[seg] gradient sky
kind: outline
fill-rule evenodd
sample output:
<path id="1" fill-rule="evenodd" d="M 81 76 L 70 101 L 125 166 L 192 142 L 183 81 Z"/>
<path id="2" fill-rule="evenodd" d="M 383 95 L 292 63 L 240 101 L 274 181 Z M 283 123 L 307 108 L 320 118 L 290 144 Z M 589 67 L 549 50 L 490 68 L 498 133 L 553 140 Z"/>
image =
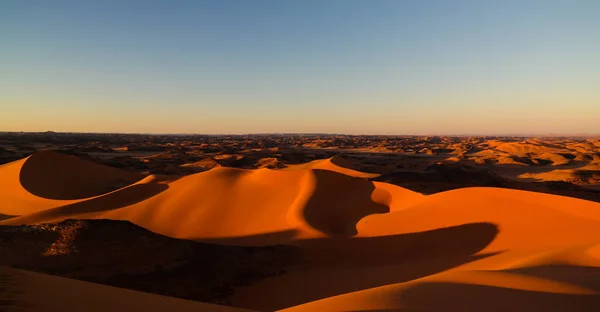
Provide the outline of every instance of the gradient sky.
<path id="1" fill-rule="evenodd" d="M 133 1 L 51 1 L 5 0 L 0 2 L 0 131 L 47 131 L 162 133 L 223 133 L 312 132 L 382 134 L 600 134 L 600 1 L 554 0 L 526 1 L 373 0 L 235 1 Z"/>

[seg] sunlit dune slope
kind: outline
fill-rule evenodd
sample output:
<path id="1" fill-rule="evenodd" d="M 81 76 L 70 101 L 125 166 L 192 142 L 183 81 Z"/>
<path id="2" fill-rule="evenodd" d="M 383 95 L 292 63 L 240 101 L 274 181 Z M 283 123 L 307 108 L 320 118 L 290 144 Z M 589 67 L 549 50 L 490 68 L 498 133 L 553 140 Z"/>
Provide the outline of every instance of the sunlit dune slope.
<path id="1" fill-rule="evenodd" d="M 297 243 L 304 248 L 313 265 L 304 271 L 262 281 L 236 293 L 234 301 L 237 305 L 257 309 L 278 309 L 330 297 L 382 286 L 407 282 L 447 272 L 495 271 L 512 270 L 551 265 L 600 266 L 599 254 L 589 255 L 587 251 L 600 243 L 600 204 L 572 198 L 522 191 L 494 188 L 465 188 L 427 196 L 406 205 L 399 204 L 391 213 L 366 216 L 357 225 L 358 234 L 351 239 L 331 240 L 309 240 Z M 500 281 L 493 281 L 486 275 L 478 275 L 476 282 L 462 279 L 472 273 L 445 276 L 443 283 L 487 283 L 493 287 L 539 291 L 567 292 L 571 289 L 585 289 L 585 295 L 596 294 L 585 286 L 594 280 L 596 269 L 589 269 L 589 276 L 578 282 L 582 271 L 577 272 L 552 270 L 547 282 L 535 278 L 521 279 L 497 275 Z M 377 290 L 358 294 L 358 299 L 325 300 L 317 306 L 307 305 L 307 310 L 332 311 L 348 310 L 397 309 L 404 307 L 398 298 L 384 299 L 393 301 L 380 304 L 383 295 Z M 574 277 L 574 284 L 554 288 L 554 281 Z M 266 304 L 252 298 L 268 293 L 277 298 Z M 294 285 L 293 292 L 281 290 L 285 285 Z M 577 298 L 568 297 L 568 301 L 576 302 Z M 393 295 L 402 297 L 401 292 Z"/>
<path id="2" fill-rule="evenodd" d="M 454 268 L 406 281 L 398 282 L 330 297 L 282 310 L 287 312 L 316 311 L 458 311 L 597 311 L 600 306 L 600 244 L 582 245 L 572 241 L 573 247 L 557 248 L 534 248 L 530 250 L 510 251 L 492 254 Z"/>
<path id="3" fill-rule="evenodd" d="M 559 166 L 571 164 L 577 162 L 584 162 L 598 152 L 598 148 L 592 142 L 576 143 L 559 143 L 537 139 L 532 139 L 519 142 L 506 142 L 495 140 L 486 141 L 487 149 L 469 155 L 476 160 L 485 160 L 502 165 L 548 165 Z"/>
<path id="4" fill-rule="evenodd" d="M 519 178 L 526 179 L 532 179 L 542 181 L 562 181 L 581 184 L 597 185 L 600 181 L 600 165 L 595 163 L 587 164 L 589 165 L 574 169 L 559 169 L 546 172 L 536 173 L 526 173 L 519 175 Z"/>
<path id="5" fill-rule="evenodd" d="M 515 231 L 527 230 L 528 222 L 547 220 L 555 215 L 554 223 L 545 222 L 535 228 L 569 229 L 564 238 L 579 232 L 587 233 L 586 223 L 596 224 L 598 204 L 583 200 L 530 192 L 491 188 L 468 188 L 425 196 L 394 185 L 366 180 L 323 169 L 272 170 L 268 169 L 248 170 L 218 167 L 211 170 L 187 176 L 169 183 L 158 182 L 150 177 L 115 191 L 83 201 L 37 210 L 30 209 L 37 203 L 24 203 L 22 207 L 14 206 L 2 207 L 0 214 L 18 216 L 2 222 L 6 224 L 53 222 L 68 218 L 102 218 L 127 220 L 158 233 L 179 238 L 197 239 L 246 238 L 257 236 L 254 240 L 248 238 L 247 244 L 265 244 L 286 242 L 292 238 L 329 237 L 359 237 L 380 236 L 422 231 L 472 222 L 485 222 L 498 223 L 502 220 L 525 226 Z M 20 163 L 23 169 L 34 155 L 24 163 L 16 162 L 0 168 L 5 171 L 18 169 Z M 327 166 L 340 170 L 328 160 L 322 164 L 308 163 L 313 167 Z M 3 176 L 5 184 L 14 187 L 19 183 L 9 183 L 10 176 Z M 77 165 L 80 161 L 75 158 L 64 156 Z M 570 217 L 585 216 L 569 223 Z M 75 191 L 84 186 L 73 185 Z M 9 202 L 14 199 L 5 195 Z"/>
<path id="6" fill-rule="evenodd" d="M 354 177 L 363 178 L 374 178 L 380 175 L 379 174 L 367 173 L 362 172 L 351 169 L 352 165 L 349 161 L 339 157 L 330 157 L 332 158 L 316 160 L 305 164 L 295 165 L 290 165 L 284 170 L 297 170 L 314 169 L 318 169 L 332 171 L 340 173 L 346 175 Z"/>
<path id="7" fill-rule="evenodd" d="M 119 311 L 183 311 L 242 312 L 248 310 L 186 300 L 96 284 L 49 275 L 0 267 L 0 311 L 64 311 L 88 311 L 92 312 Z"/>
<path id="8" fill-rule="evenodd" d="M 6 225 L 54 222 L 69 218 L 97 218 L 127 220 L 154 232 L 173 237 L 227 244 L 256 245 L 293 244 L 302 250 L 304 263 L 301 268 L 236 289 L 231 299 L 234 306 L 269 311 L 288 308 L 292 311 L 371 311 L 376 310 L 433 311 L 445 310 L 468 311 L 494 310 L 593 311 L 599 311 L 600 272 L 600 204 L 574 198 L 524 191 L 483 187 L 458 189 L 426 196 L 394 185 L 365 179 L 371 176 L 339 165 L 339 159 L 326 159 L 279 170 L 265 169 L 248 170 L 218 167 L 169 182 L 158 181 L 151 176 L 112 192 L 77 202 L 49 205 L 36 209 L 34 201 L 17 200 L 8 208 L 0 207 L 0 214 L 17 216 L 0 222 Z M 12 176 L 17 177 L 23 162 L 9 163 Z M 20 182 L 3 177 L 3 182 L 17 190 Z M 555 147 L 539 145 L 545 150 Z"/>
<path id="9" fill-rule="evenodd" d="M 600 288 L 597 281 L 600 277 L 600 270 L 593 268 L 587 268 L 563 266 L 549 266 L 503 271 L 454 271 L 433 275 L 407 282 L 388 285 L 340 295 L 281 310 L 282 312 L 321 311 L 325 312 L 342 311 L 506 311 L 596 311 L 600 305 L 600 296 L 596 295 Z"/>
<path id="10" fill-rule="evenodd" d="M 147 179 L 114 192 L 88 200 L 30 214 L 14 213 L 22 216 L 4 221 L 13 224 L 58 221 L 67 218 L 103 218 L 128 220 L 158 233 L 178 238 L 199 239 L 209 239 L 260 236 L 255 240 L 249 239 L 244 243 L 261 245 L 286 242 L 295 237 L 352 236 L 356 234 L 356 223 L 367 214 L 388 212 L 394 202 L 422 197 L 421 194 L 397 187 L 345 175 L 332 171 L 314 169 L 296 170 L 273 170 L 267 169 L 249 170 L 218 167 L 208 171 L 188 176 L 167 184 Z"/>
<path id="11" fill-rule="evenodd" d="M 536 141 L 516 142 L 510 142 L 494 141 L 492 140 L 487 142 L 489 146 L 493 148 L 494 150 L 504 152 L 512 155 L 519 156 L 526 156 L 529 154 L 536 154 L 553 153 L 568 152 L 568 150 L 563 149 Z"/>
<path id="12" fill-rule="evenodd" d="M 599 142 L 595 142 L 589 141 L 591 142 L 584 142 L 572 143 L 566 144 L 566 147 L 572 150 L 574 150 L 580 152 L 591 152 L 589 151 L 595 152 L 599 152 L 600 150 L 600 144 Z"/>
<path id="13" fill-rule="evenodd" d="M 476 187 L 453 190 L 427 196 L 415 204 L 398 211 L 384 215 L 371 215 L 361 220 L 357 226 L 359 237 L 381 236 L 405 233 L 420 232 L 438 228 L 445 228 L 458 225 L 483 222 L 496 225 L 499 229 L 498 235 L 482 252 L 498 252 L 509 249 L 568 246 L 575 241 L 581 244 L 600 242 L 600 203 L 560 196 L 525 191 L 495 188 Z"/>

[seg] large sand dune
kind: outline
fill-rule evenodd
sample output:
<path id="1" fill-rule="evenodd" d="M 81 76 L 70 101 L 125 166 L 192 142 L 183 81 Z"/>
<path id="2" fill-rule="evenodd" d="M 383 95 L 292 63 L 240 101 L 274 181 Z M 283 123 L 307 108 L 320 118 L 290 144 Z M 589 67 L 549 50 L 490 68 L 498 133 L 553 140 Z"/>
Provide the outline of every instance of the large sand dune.
<path id="1" fill-rule="evenodd" d="M 485 149 L 468 154 L 469 158 L 479 163 L 490 163 L 500 165 L 541 166 L 564 166 L 585 164 L 598 153 L 598 149 L 593 142 L 579 142 L 575 143 L 571 142 L 555 141 L 557 142 L 539 139 L 530 139 L 522 141 L 514 141 L 508 142 L 497 140 L 488 140 L 483 145 Z"/>
<path id="2" fill-rule="evenodd" d="M 336 159 L 327 159 L 277 170 L 265 169 L 250 170 L 219 167 L 172 181 L 162 181 L 153 176 L 141 177 L 99 167 L 94 164 L 59 154 L 44 152 L 0 167 L 0 195 L 5 205 L 0 206 L 0 214 L 7 215 L 0 225 L 15 225 L 54 222 L 70 218 L 126 220 L 157 233 L 173 237 L 217 243 L 261 246 L 277 244 L 297 245 L 303 251 L 304 265 L 283 275 L 268 278 L 236 290 L 232 297 L 233 305 L 257 310 L 322 311 L 363 311 L 386 310 L 427 311 L 447 310 L 466 311 L 495 310 L 600 311 L 599 283 L 600 247 L 600 204 L 573 198 L 524 191 L 482 187 L 453 190 L 426 196 L 394 185 L 366 180 L 373 175 L 346 168 Z M 542 145 L 534 141 L 508 146 L 489 142 L 497 148 L 515 153 L 547 153 L 556 147 Z M 53 163 L 60 164 L 60 174 L 42 169 Z M 128 184 L 116 190 L 106 189 L 116 181 Z M 54 183 L 39 183 L 40 178 Z M 522 145 L 537 145 L 533 149 Z M 23 175 L 31 182 L 24 183 Z"/>
<path id="3" fill-rule="evenodd" d="M 282 236 L 276 233 L 293 232 L 296 237 L 352 236 L 357 234 L 355 227 L 358 221 L 369 214 L 389 212 L 392 200 L 409 200 L 422 195 L 408 190 L 362 179 L 363 173 L 357 173 L 359 178 L 338 173 L 344 169 L 333 164 L 327 159 L 310 165 L 311 169 L 275 170 L 266 169 L 248 170 L 223 167 L 216 167 L 211 170 L 187 176 L 170 183 L 159 182 L 151 176 L 115 191 L 83 201 L 69 202 L 65 205 L 34 210 L 30 204 L 22 202 L 22 208 L 16 207 L 2 213 L 21 216 L 6 220 L 6 224 L 25 224 L 60 221 L 66 218 L 102 218 L 128 220 L 158 233 L 174 237 L 189 239 L 245 238 L 251 236 L 262 236 L 257 241 L 248 243 L 254 245 L 262 245 L 288 242 L 279 240 Z M 12 170 L 27 166 L 30 159 L 6 165 Z M 54 158 L 68 158 L 47 151 L 49 165 Z M 43 202 L 57 203 L 29 194 L 30 198 Z M 312 167 L 334 168 L 336 170 L 312 169 Z M 14 181 L 12 188 L 19 188 L 18 181 Z M 7 186 L 11 181 L 3 181 Z"/>

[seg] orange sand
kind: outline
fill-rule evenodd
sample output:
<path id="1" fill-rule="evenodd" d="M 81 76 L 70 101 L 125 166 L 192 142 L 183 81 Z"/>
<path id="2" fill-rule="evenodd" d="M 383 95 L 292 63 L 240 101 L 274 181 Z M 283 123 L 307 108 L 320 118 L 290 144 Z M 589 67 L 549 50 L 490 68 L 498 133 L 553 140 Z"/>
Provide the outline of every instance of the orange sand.
<path id="1" fill-rule="evenodd" d="M 312 311 L 366 311 L 381 310 L 434 311 L 443 310 L 472 311 L 491 310 L 600 311 L 600 204 L 573 198 L 523 191 L 495 188 L 465 188 L 426 196 L 397 186 L 365 179 L 374 175 L 345 168 L 339 159 L 320 160 L 279 170 L 265 169 L 247 170 L 218 167 L 169 182 L 149 177 L 131 177 L 119 170 L 92 170 L 96 165 L 50 152 L 44 152 L 0 167 L 0 215 L 16 216 L 0 222 L 0 226 L 58 221 L 68 218 L 99 218 L 127 220 L 155 232 L 173 237 L 232 244 L 253 245 L 292 244 L 301 247 L 307 264 L 290 272 L 237 289 L 232 299 L 235 306 L 259 310 Z M 63 177 L 85 173 L 88 180 L 44 187 L 43 179 L 60 181 L 61 177 L 48 177 L 45 168 L 52 163 Z M 96 194 L 102 187 L 126 177 L 130 184 L 114 191 Z M 539 146 L 546 152 L 553 147 Z M 26 179 L 37 183 L 23 183 Z"/>

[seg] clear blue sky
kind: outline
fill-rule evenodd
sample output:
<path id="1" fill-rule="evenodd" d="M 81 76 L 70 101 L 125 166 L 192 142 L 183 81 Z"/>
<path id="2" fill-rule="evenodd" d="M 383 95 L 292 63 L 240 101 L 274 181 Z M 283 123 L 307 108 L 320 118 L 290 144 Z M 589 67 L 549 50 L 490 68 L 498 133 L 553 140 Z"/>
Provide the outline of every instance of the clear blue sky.
<path id="1" fill-rule="evenodd" d="M 495 134 L 600 133 L 600 0 L 485 1 L 372 0 L 174 1 L 54 1 L 0 0 L 0 131 L 46 131 L 197 133 L 319 132 L 381 134 Z"/>

